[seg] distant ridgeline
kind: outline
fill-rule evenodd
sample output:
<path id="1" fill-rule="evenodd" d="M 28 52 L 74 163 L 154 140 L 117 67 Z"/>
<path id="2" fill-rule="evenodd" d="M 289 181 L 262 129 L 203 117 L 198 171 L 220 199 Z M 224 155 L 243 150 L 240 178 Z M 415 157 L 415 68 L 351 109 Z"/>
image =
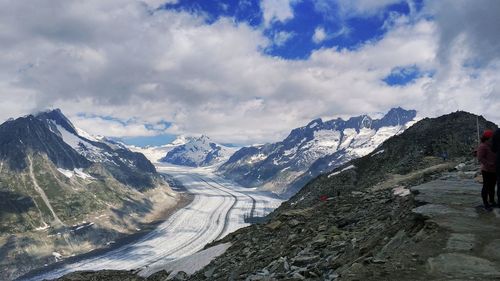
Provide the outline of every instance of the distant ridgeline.
<path id="1" fill-rule="evenodd" d="M 316 196 L 324 195 L 333 196 L 338 192 L 357 190 L 363 190 L 387 179 L 389 174 L 405 175 L 417 170 L 421 170 L 434 163 L 440 163 L 459 158 L 468 159 L 472 158 L 472 153 L 478 144 L 477 130 L 482 131 L 486 129 L 496 129 L 497 125 L 479 116 L 460 111 L 436 118 L 426 118 L 418 122 L 409 128 L 403 133 L 387 140 L 373 152 L 361 158 L 355 159 L 339 167 L 331 173 L 322 174 L 306 184 L 304 188 L 291 199 L 288 203 L 305 204 L 311 204 Z M 447 155 L 447 159 L 442 159 L 443 152 Z M 303 196 L 304 200 L 297 200 Z"/>
<path id="2" fill-rule="evenodd" d="M 339 119 L 324 121 L 317 119 L 305 126 L 293 130 L 282 142 L 242 148 L 231 156 L 229 160 L 220 167 L 219 172 L 245 186 L 261 186 L 287 197 L 293 195 L 308 181 L 322 173 L 330 171 L 346 163 L 351 160 L 365 155 L 371 152 L 387 139 L 402 132 L 414 123 L 417 111 L 398 108 L 391 109 L 382 119 L 373 119 L 366 115 L 354 117 L 347 120 Z"/>

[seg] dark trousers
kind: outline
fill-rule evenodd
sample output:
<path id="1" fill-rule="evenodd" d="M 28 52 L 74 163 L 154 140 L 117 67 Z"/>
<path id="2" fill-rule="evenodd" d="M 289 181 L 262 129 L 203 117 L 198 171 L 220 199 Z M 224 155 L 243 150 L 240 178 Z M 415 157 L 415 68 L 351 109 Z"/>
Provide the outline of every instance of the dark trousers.
<path id="1" fill-rule="evenodd" d="M 497 201 L 498 199 L 497 203 L 500 204 L 500 171 L 497 171 L 496 175 L 497 177 L 496 184 L 497 182 L 497 193 L 496 191 L 497 197 Z"/>
<path id="2" fill-rule="evenodd" d="M 481 193 L 482 199 L 485 206 L 491 205 L 491 204 L 495 202 L 495 186 L 497 183 L 497 174 L 493 172 L 490 172 L 482 171 L 483 183 L 483 187 Z M 497 195 L 500 195 L 500 191 L 498 189 L 497 191 Z"/>

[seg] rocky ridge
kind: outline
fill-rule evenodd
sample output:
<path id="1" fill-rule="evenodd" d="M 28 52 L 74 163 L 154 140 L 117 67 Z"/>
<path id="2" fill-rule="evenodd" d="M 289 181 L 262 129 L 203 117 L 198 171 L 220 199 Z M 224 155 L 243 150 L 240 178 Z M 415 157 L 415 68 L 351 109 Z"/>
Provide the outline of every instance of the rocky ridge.
<path id="1" fill-rule="evenodd" d="M 245 186 L 261 186 L 287 198 L 294 194 L 310 180 L 322 173 L 330 171 L 348 162 L 353 159 L 361 157 L 373 151 L 384 141 L 392 136 L 400 133 L 413 124 L 416 117 L 416 111 L 399 108 L 393 108 L 385 116 L 379 119 L 374 119 L 366 115 L 354 117 L 347 120 L 337 119 L 325 121 L 318 119 L 312 121 L 305 126 L 292 130 L 284 140 L 279 142 L 257 146 L 243 148 L 233 154 L 230 159 L 219 168 L 219 172 Z"/>

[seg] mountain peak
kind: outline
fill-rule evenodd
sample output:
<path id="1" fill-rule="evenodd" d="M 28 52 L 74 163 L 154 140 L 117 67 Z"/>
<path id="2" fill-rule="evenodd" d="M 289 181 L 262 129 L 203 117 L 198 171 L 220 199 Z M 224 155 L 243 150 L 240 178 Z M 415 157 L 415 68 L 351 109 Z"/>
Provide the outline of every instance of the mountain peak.
<path id="1" fill-rule="evenodd" d="M 191 137 L 183 135 L 178 135 L 175 140 L 174 140 L 169 144 L 176 146 L 183 145 L 193 140 L 193 137 Z"/>
<path id="2" fill-rule="evenodd" d="M 379 120 L 379 125 L 380 127 L 385 126 L 396 126 L 400 125 L 405 124 L 410 121 L 415 119 L 417 112 L 414 110 L 406 110 L 400 107 L 396 107 L 398 108 L 392 108 L 383 118 Z"/>
<path id="3" fill-rule="evenodd" d="M 207 166 L 219 163 L 223 160 L 226 160 L 235 150 L 215 143 L 205 134 L 195 138 L 185 138 L 186 142 L 167 152 L 165 156 L 158 161 L 165 162 L 177 165 L 192 166 L 192 167 Z"/>
<path id="4" fill-rule="evenodd" d="M 408 110 L 404 109 L 401 107 L 394 107 L 396 108 L 391 108 L 387 114 L 385 115 L 394 115 L 398 114 L 400 115 L 411 114 L 409 115 L 414 114 L 416 115 L 416 110 Z"/>
<path id="5" fill-rule="evenodd" d="M 44 111 L 36 114 L 35 117 L 41 120 L 50 120 L 61 126 L 69 132 L 78 135 L 77 129 L 76 128 L 71 122 L 62 112 L 59 108 L 56 108 L 56 109 Z"/>
<path id="6" fill-rule="evenodd" d="M 320 118 L 316 118 L 318 119 L 315 119 L 310 122 L 305 126 L 308 128 L 313 128 L 319 125 L 322 125 L 323 124 L 323 120 Z"/>
<path id="7" fill-rule="evenodd" d="M 197 140 L 204 141 L 210 141 L 210 138 L 209 137 L 205 135 L 201 135 Z"/>

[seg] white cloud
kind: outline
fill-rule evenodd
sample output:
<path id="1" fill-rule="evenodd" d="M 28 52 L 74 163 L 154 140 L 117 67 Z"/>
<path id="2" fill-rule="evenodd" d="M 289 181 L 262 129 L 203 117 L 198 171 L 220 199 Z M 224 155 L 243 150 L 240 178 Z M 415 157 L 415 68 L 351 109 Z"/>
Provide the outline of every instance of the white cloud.
<path id="1" fill-rule="evenodd" d="M 462 0 L 454 1 L 427 1 L 424 11 L 424 15 L 433 17 L 436 24 L 439 47 L 436 53 L 437 73 L 433 83 L 428 86 L 426 93 L 426 97 L 430 106 L 424 111 L 435 115 L 450 111 L 461 110 L 471 111 L 485 116 L 495 122 L 500 122 L 500 78 L 497 74 L 500 69 L 500 37 L 496 28 L 500 25 L 500 2 L 493 0 L 466 1 Z"/>
<path id="2" fill-rule="evenodd" d="M 152 14 L 142 2 L 131 0 L 86 1 L 40 0 L 37 5 L 23 1 L 0 1 L 0 118 L 4 119 L 49 107 L 61 107 L 77 124 L 91 133 L 124 136 L 158 134 L 143 124 L 160 124 L 164 120 L 174 123 L 164 132 L 191 134 L 206 133 L 218 141 L 244 143 L 274 141 L 286 135 L 292 128 L 303 125 L 317 116 L 344 116 L 383 111 L 398 105 L 419 110 L 426 114 L 442 114 L 458 108 L 484 113 L 495 121 L 500 121 L 499 111 L 494 108 L 500 103 L 497 55 L 492 51 L 481 68 L 467 63 L 474 54 L 469 35 L 461 35 L 450 41 L 453 48 L 446 60 L 438 59 L 442 44 L 442 24 L 422 17 L 415 21 L 403 17 L 393 21 L 384 37 L 351 50 L 323 48 L 314 52 L 309 59 L 292 61 L 266 55 L 261 51 L 277 42 L 270 42 L 260 30 L 223 18 L 207 26 L 202 18 L 181 12 L 159 11 Z M 434 77 L 423 76 L 406 86 L 390 87 L 381 80 L 395 68 L 413 64 L 424 72 L 437 70 Z M 112 117 L 133 122 L 125 124 L 100 118 L 82 118 L 78 113 Z M 21 19 L 17 13 L 27 15 Z"/>
<path id="3" fill-rule="evenodd" d="M 457 0 L 444 0 L 442 1 L 429 1 L 425 11 L 434 16 L 440 33 L 440 48 L 439 53 L 440 59 L 444 62 L 450 58 L 449 48 L 457 45 L 464 51 L 469 52 L 469 59 L 474 59 L 478 63 L 483 64 L 500 59 L 500 37 L 498 34 L 498 28 L 500 25 L 500 1 L 492 0 L 479 0 L 475 1 Z"/>
<path id="4" fill-rule="evenodd" d="M 277 46 L 282 46 L 286 44 L 286 42 L 295 36 L 295 33 L 293 32 L 279 31 L 281 32 L 276 32 L 273 37 L 273 43 Z"/>
<path id="5" fill-rule="evenodd" d="M 400 3 L 403 2 L 407 2 L 404 0 L 379 0 L 375 1 L 371 0 L 337 0 L 337 4 L 340 9 L 342 14 L 351 16 L 356 15 L 360 16 L 367 15 L 365 16 L 373 15 L 378 13 L 386 7 L 392 4 Z M 321 1 L 327 2 L 330 0 L 319 0 Z"/>
<path id="6" fill-rule="evenodd" d="M 101 135 L 111 137 L 119 137 L 142 136 L 153 136 L 158 134 L 165 130 L 163 127 L 157 127 L 158 130 L 153 130 L 149 129 L 143 124 L 136 121 L 130 121 L 126 123 L 123 123 L 117 120 L 109 120 L 99 117 L 90 117 L 74 116 L 70 119 L 80 128 L 95 135 Z"/>
<path id="7" fill-rule="evenodd" d="M 323 41 L 327 38 L 327 35 L 324 28 L 322 27 L 317 27 L 315 30 L 315 31 L 312 38 L 313 42 L 314 42 L 317 44 L 321 43 Z"/>
<path id="8" fill-rule="evenodd" d="M 260 4 L 263 15 L 264 22 L 265 26 L 269 26 L 273 21 L 278 21 L 283 22 L 290 19 L 294 17 L 293 11 L 291 5 L 294 0 L 261 0 Z"/>

